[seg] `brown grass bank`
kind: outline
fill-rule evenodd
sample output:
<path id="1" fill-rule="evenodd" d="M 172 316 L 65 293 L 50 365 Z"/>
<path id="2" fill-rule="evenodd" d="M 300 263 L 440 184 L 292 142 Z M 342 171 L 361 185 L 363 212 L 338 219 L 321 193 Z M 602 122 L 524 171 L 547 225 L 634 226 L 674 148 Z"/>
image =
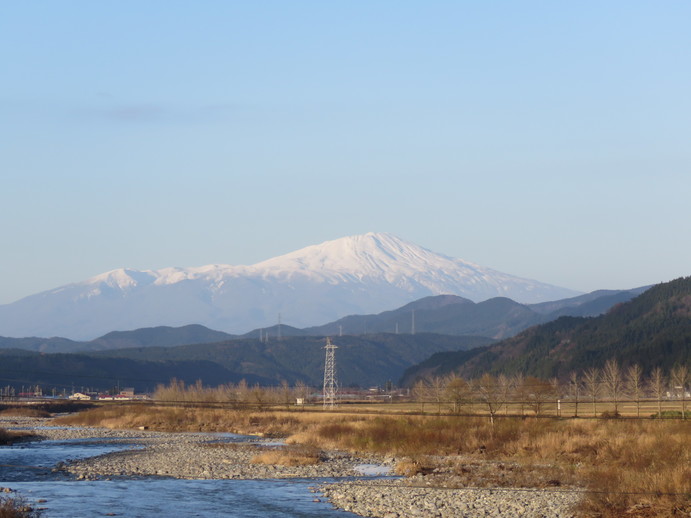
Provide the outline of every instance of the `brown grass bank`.
<path id="1" fill-rule="evenodd" d="M 538 487 L 576 485 L 588 491 L 580 512 L 589 516 L 686 516 L 691 512 L 691 425 L 686 421 L 664 421 L 656 420 L 634 421 L 611 420 L 499 419 L 493 427 L 484 418 L 450 418 L 382 417 L 364 421 L 344 423 L 328 423 L 294 438 L 304 442 L 351 449 L 410 456 L 416 466 L 408 466 L 409 472 L 429 471 L 435 466 L 428 455 L 461 456 L 446 462 L 453 464 L 451 471 L 472 484 L 485 482 L 494 485 L 534 486 Z M 481 459 L 492 460 L 497 469 L 488 471 L 474 462 Z"/>
<path id="2" fill-rule="evenodd" d="M 35 436 L 28 432 L 15 432 L 0 428 L 0 446 L 11 445 L 17 442 L 29 439 L 30 438 Z"/>
<path id="3" fill-rule="evenodd" d="M 226 432 L 274 437 L 286 437 L 297 431 L 303 431 L 326 418 L 331 418 L 328 414 L 281 411 L 253 411 L 228 409 L 189 405 L 181 406 L 141 404 L 122 404 L 118 403 L 101 405 L 89 410 L 54 419 L 56 424 L 105 427 L 116 429 L 136 429 L 142 427 L 155 431 L 174 432 Z"/>
<path id="4" fill-rule="evenodd" d="M 30 417 L 47 417 L 58 413 L 77 412 L 90 408 L 94 406 L 91 402 L 62 400 L 57 400 L 53 401 L 31 402 L 24 403 L 18 402 L 4 403 L 0 404 L 0 415 L 5 416 Z"/>
<path id="5" fill-rule="evenodd" d="M 257 455 L 252 458 L 251 462 L 257 464 L 261 464 L 287 466 L 305 466 L 318 464 L 321 460 L 320 450 L 309 446 L 299 445 L 292 445 L 284 448 L 268 450 Z"/>
<path id="6" fill-rule="evenodd" d="M 689 516 L 691 507 L 691 423 L 678 420 L 623 420 L 500 418 L 492 426 L 485 417 L 384 416 L 304 411 L 253 411 L 131 405 L 109 405 L 60 419 L 60 423 L 125 428 L 144 426 L 161 431 L 219 431 L 286 436 L 289 443 L 324 449 L 345 449 L 356 452 L 377 453 L 409 458 L 399 469 L 409 474 L 424 473 L 441 466 L 461 484 L 500 486 L 574 486 L 587 492 L 580 513 L 585 516 Z"/>
<path id="7" fill-rule="evenodd" d="M 10 407 L 0 410 L 0 416 L 5 417 L 30 417 L 43 418 L 50 417 L 53 415 L 51 413 L 41 408 L 31 407 L 26 406 L 22 407 Z"/>

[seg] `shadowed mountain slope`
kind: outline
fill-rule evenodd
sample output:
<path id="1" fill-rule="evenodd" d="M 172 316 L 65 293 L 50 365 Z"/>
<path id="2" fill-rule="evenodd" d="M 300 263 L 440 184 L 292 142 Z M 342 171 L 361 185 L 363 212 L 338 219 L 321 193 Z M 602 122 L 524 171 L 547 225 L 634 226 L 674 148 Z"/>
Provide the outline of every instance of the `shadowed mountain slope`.
<path id="1" fill-rule="evenodd" d="M 0 377 L 4 386 L 11 385 L 19 392 L 20 387 L 41 386 L 46 394 L 50 394 L 50 389 L 55 388 L 59 391 L 64 389 L 69 392 L 87 387 L 97 391 L 105 391 L 117 386 L 135 388 L 138 392 L 153 391 L 158 384 L 168 384 L 173 377 L 191 385 L 201 379 L 204 384 L 213 385 L 238 382 L 243 378 L 249 383 L 271 383 L 271 380 L 247 373 L 239 375 L 214 362 L 201 360 L 177 360 L 159 359 L 152 361 L 146 361 L 123 358 L 101 358 L 79 354 L 45 354 L 26 351 L 0 350 Z"/>
<path id="2" fill-rule="evenodd" d="M 278 384 L 283 380 L 293 383 L 299 380 L 314 386 L 321 386 L 323 379 L 324 357 L 324 337 L 284 337 L 281 341 L 271 339 L 266 343 L 251 339 L 242 339 L 209 344 L 198 344 L 166 348 L 153 347 L 107 351 L 92 354 L 100 358 L 125 358 L 146 361 L 173 360 L 177 361 L 190 360 L 213 362 L 234 373 L 262 377 Z M 339 347 L 336 351 L 337 373 L 340 385 L 345 386 L 356 385 L 361 386 L 382 385 L 389 380 L 396 381 L 409 366 L 419 362 L 434 352 L 465 349 L 487 344 L 492 340 L 482 337 L 468 337 L 422 334 L 410 335 L 380 334 L 334 337 L 333 342 Z"/>
<path id="3" fill-rule="evenodd" d="M 403 382 L 410 383 L 421 376 L 438 375 L 456 372 L 466 377 L 476 377 L 486 372 L 510 374 L 520 373 L 543 378 L 566 378 L 573 371 L 581 371 L 589 367 L 600 367 L 612 357 L 625 366 L 638 362 L 646 370 L 658 366 L 668 369 L 678 363 L 691 363 L 691 276 L 655 286 L 628 302 L 617 305 L 604 315 L 589 318 L 563 317 L 551 322 L 531 328 L 507 340 L 469 351 L 438 354 L 409 369 L 403 377 Z"/>

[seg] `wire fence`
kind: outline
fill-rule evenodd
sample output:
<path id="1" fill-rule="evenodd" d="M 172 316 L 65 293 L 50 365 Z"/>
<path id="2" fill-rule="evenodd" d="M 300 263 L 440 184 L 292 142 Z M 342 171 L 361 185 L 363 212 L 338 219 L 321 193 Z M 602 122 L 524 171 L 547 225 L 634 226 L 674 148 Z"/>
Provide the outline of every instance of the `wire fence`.
<path id="1" fill-rule="evenodd" d="M 667 420 L 691 421 L 691 411 L 683 409 L 681 401 L 664 402 L 662 413 L 658 412 L 656 401 L 641 401 L 642 415 L 636 415 L 634 402 L 627 402 L 628 407 L 620 408 L 621 412 L 611 412 L 614 402 L 610 400 L 599 400 L 597 404 L 601 411 L 595 412 L 580 411 L 576 414 L 565 408 L 560 411 L 542 411 L 538 413 L 527 410 L 527 402 L 513 401 L 509 404 L 518 407 L 524 404 L 526 411 L 520 412 L 514 408 L 492 414 L 479 402 L 467 405 L 460 409 L 453 411 L 453 402 L 422 404 L 412 401 L 397 403 L 375 403 L 365 400 L 341 401 L 332 408 L 324 409 L 321 401 L 315 401 L 298 405 L 294 403 L 238 401 L 196 401 L 187 399 L 165 400 L 138 399 L 78 401 L 66 399 L 42 398 L 38 397 L 24 400 L 0 397 L 0 404 L 7 406 L 25 405 L 30 406 L 42 405 L 46 406 L 66 404 L 84 408 L 93 405 L 120 405 L 125 404 L 155 407 L 176 407 L 188 409 L 201 409 L 252 412 L 285 412 L 372 416 L 404 416 L 424 418 L 491 418 L 495 420 L 509 419 L 594 420 L 611 420 L 634 421 Z"/>

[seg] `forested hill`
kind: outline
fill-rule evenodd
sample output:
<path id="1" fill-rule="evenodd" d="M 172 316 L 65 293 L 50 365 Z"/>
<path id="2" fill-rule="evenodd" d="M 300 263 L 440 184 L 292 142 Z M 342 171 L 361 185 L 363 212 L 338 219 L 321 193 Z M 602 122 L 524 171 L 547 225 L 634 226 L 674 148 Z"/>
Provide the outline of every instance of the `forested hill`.
<path id="1" fill-rule="evenodd" d="M 92 353 L 95 358 L 125 358 L 141 361 L 157 362 L 162 360 L 189 361 L 210 361 L 240 376 L 251 376 L 263 378 L 278 386 L 283 379 L 292 384 L 299 380 L 313 386 L 320 386 L 323 379 L 324 355 L 324 337 L 285 337 L 281 340 L 272 340 L 266 344 L 254 339 L 240 339 L 208 344 L 197 344 L 167 348 L 151 347 L 115 350 Z M 417 363 L 435 352 L 466 349 L 491 343 L 491 339 L 484 337 L 449 336 L 421 333 L 416 335 L 375 334 L 359 336 L 344 335 L 333 339 L 338 348 L 336 354 L 338 379 L 341 386 L 361 386 L 384 385 L 388 380 L 397 381 L 408 367 Z"/>
<path id="2" fill-rule="evenodd" d="M 79 354 L 48 354 L 29 351 L 4 349 L 0 351 L 0 377 L 3 388 L 12 387 L 18 392 L 23 391 L 22 387 L 40 386 L 45 394 L 50 394 L 54 387 L 59 392 L 66 390 L 79 391 L 90 390 L 102 392 L 109 390 L 117 385 L 135 388 L 137 392 L 151 392 L 160 384 L 167 384 L 174 378 L 190 385 L 201 379 L 206 385 L 216 385 L 230 383 L 237 383 L 243 379 L 249 384 L 272 384 L 274 380 L 246 373 L 240 374 L 231 371 L 216 363 L 206 360 L 169 360 L 147 361 L 122 358 L 100 358 Z"/>
<path id="3" fill-rule="evenodd" d="M 691 276 L 655 286 L 632 300 L 616 306 L 602 316 L 590 318 L 562 317 L 552 322 L 531 328 L 516 336 L 492 345 L 469 351 L 442 353 L 433 356 L 419 365 L 409 369 L 402 380 L 408 383 L 422 376 L 439 375 L 456 372 L 465 377 L 475 377 L 485 372 L 510 374 L 519 373 L 544 378 L 558 377 L 565 378 L 573 371 L 580 371 L 592 366 L 602 366 L 607 359 L 614 358 L 623 366 L 638 363 L 647 371 L 657 366 L 667 369 L 678 363 L 691 364 Z"/>
<path id="4" fill-rule="evenodd" d="M 254 339 L 236 339 L 219 342 L 168 347 L 149 346 L 75 354 L 53 354 L 15 349 L 0 349 L 0 379 L 4 386 L 13 386 L 18 393 L 23 387 L 40 385 L 46 394 L 56 387 L 60 392 L 71 387 L 88 387 L 100 391 L 107 390 L 118 384 L 134 387 L 138 392 L 152 390 L 159 384 L 167 384 L 173 377 L 190 385 L 199 380 L 205 385 L 214 386 L 227 383 L 236 383 L 243 379 L 249 384 L 280 385 L 284 380 L 294 385 L 298 380 L 316 388 L 323 382 L 325 337 L 285 337 L 264 342 Z M 491 343 L 491 339 L 485 337 L 451 336 L 421 333 L 413 335 L 378 334 L 334 337 L 333 341 L 337 345 L 336 364 L 337 377 L 341 386 L 375 386 L 399 379 L 406 368 L 419 362 L 435 352 L 472 348 Z M 165 336 L 157 332 L 155 336 Z"/>

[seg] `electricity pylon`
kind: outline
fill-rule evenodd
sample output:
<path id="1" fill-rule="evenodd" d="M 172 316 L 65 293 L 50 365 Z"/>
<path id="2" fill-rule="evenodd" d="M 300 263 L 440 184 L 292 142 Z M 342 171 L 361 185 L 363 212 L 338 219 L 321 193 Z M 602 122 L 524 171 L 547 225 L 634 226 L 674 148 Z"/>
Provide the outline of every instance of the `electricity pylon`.
<path id="1" fill-rule="evenodd" d="M 336 403 L 337 384 L 335 368 L 335 350 L 338 347 L 331 343 L 330 338 L 327 338 L 325 347 L 326 353 L 324 374 L 323 395 L 323 404 L 324 408 L 333 408 Z"/>

